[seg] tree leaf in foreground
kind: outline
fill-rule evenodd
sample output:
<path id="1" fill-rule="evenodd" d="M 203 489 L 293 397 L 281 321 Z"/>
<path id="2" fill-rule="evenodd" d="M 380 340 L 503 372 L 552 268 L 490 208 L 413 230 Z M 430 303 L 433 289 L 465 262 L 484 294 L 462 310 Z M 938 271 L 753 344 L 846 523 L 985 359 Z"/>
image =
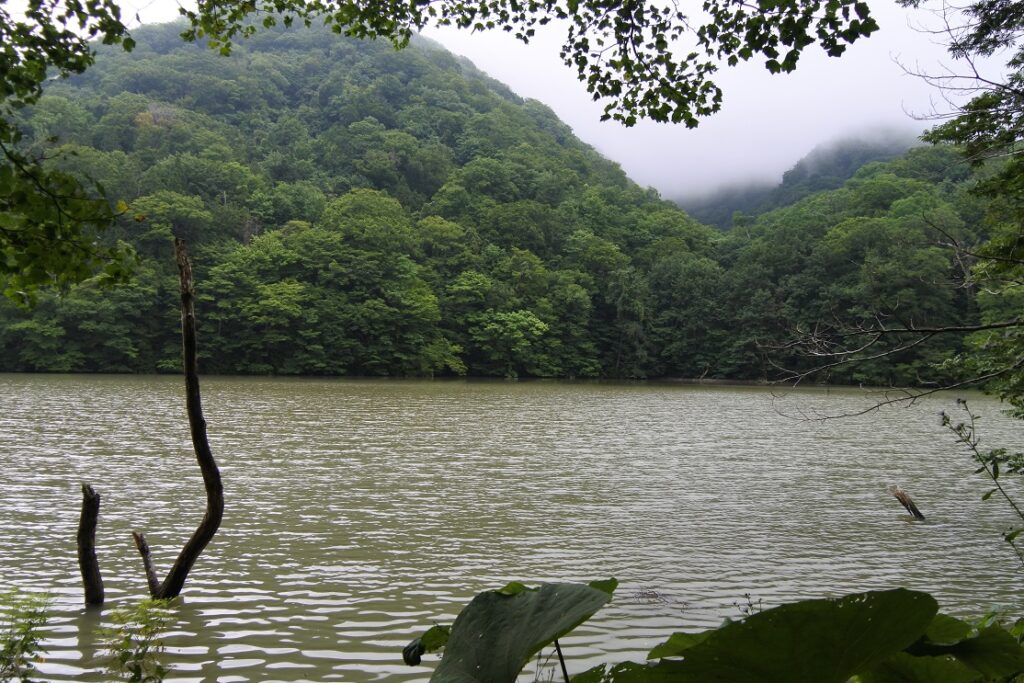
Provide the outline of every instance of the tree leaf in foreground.
<path id="1" fill-rule="evenodd" d="M 915 642 L 924 634 L 937 612 L 937 602 L 927 593 L 896 589 L 854 594 L 835 599 L 808 600 L 776 607 L 708 632 L 702 642 L 692 643 L 693 634 L 677 634 L 675 648 L 671 639 L 651 653 L 683 655 L 683 661 L 664 659 L 653 665 L 627 664 L 597 667 L 574 678 L 575 683 L 629 683 L 645 681 L 756 683 L 811 681 L 818 683 L 844 683 L 855 674 L 869 670 Z"/>
<path id="2" fill-rule="evenodd" d="M 536 588 L 510 591 L 488 591 L 478 594 L 460 614 L 453 625 L 443 658 L 430 680 L 434 683 L 513 683 L 522 668 L 536 652 L 585 621 L 611 599 L 614 582 L 598 582 L 596 586 L 570 583 L 544 584 Z"/>

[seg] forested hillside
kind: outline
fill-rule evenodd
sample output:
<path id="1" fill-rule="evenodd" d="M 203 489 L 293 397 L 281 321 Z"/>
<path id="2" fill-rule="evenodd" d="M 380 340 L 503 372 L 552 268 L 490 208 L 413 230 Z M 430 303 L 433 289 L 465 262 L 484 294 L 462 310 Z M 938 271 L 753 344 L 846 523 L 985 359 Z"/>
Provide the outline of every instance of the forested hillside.
<path id="1" fill-rule="evenodd" d="M 792 204 L 815 192 L 839 188 L 863 166 L 873 161 L 888 161 L 900 156 L 912 147 L 922 143 L 906 132 L 881 130 L 874 133 L 836 141 L 816 147 L 786 172 L 778 184 L 756 184 L 723 188 L 706 196 L 677 200 L 678 204 L 693 217 L 702 222 L 726 230 L 733 228 L 735 214 L 740 214 L 740 219 Z"/>
<path id="2" fill-rule="evenodd" d="M 973 179 L 952 150 L 922 147 L 886 164 L 867 164 L 840 188 L 811 195 L 721 235 L 628 180 L 619 168 L 582 143 L 541 103 L 524 101 L 450 54 L 421 40 L 400 53 L 384 43 L 347 39 L 327 31 L 273 29 L 238 45 L 230 59 L 179 40 L 177 26 L 139 29 L 134 53 L 105 50 L 86 75 L 55 84 L 24 118 L 25 142 L 60 166 L 94 179 L 111 199 L 129 203 L 114 237 L 134 244 L 140 258 L 134 283 L 111 291 L 91 284 L 44 296 L 33 310 L 0 302 L 0 371 L 168 372 L 179 365 L 176 277 L 170 243 L 173 234 L 188 240 L 196 259 L 203 372 L 212 373 L 610 377 L 699 376 L 757 380 L 772 373 L 763 350 L 822 319 L 874 320 L 878 315 L 937 326 L 976 318 L 972 290 L 954 286 L 964 267 L 941 243 L 951 236 L 970 244 L 984 237 L 984 207 L 966 192 Z M 838 381 L 916 383 L 937 377 L 936 364 L 957 349 L 922 345 L 896 358 L 833 375 Z M 814 362 L 796 354 L 773 351 L 773 361 L 800 367 Z"/>

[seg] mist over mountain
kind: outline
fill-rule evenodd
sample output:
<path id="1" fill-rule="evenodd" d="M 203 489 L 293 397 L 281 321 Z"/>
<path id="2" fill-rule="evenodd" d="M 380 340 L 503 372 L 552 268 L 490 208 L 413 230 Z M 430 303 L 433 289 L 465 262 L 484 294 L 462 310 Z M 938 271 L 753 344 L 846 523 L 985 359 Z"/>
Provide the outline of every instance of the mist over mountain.
<path id="1" fill-rule="evenodd" d="M 733 227 L 734 213 L 753 215 L 791 204 L 815 192 L 838 188 L 860 168 L 867 163 L 894 159 L 913 147 L 922 144 L 914 133 L 906 129 L 887 128 L 865 132 L 819 145 L 784 173 L 780 183 L 748 184 L 724 187 L 708 195 L 678 199 L 676 203 L 699 221 L 727 230 Z"/>

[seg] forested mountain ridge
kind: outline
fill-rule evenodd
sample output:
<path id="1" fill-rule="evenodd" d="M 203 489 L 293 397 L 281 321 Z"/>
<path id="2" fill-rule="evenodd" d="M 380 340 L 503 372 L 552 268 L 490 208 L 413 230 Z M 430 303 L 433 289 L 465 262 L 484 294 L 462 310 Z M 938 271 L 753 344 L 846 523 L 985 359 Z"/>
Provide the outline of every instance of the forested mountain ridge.
<path id="1" fill-rule="evenodd" d="M 699 221 L 726 230 L 733 228 L 735 214 L 739 213 L 741 221 L 773 209 L 789 205 L 812 193 L 838 188 L 865 164 L 875 161 L 888 161 L 900 156 L 913 146 L 920 145 L 920 141 L 905 131 L 880 130 L 858 136 L 837 140 L 817 146 L 784 173 L 780 183 L 754 183 L 744 186 L 726 187 L 704 196 L 677 200 L 677 204 Z"/>
<path id="2" fill-rule="evenodd" d="M 343 38 L 328 31 L 274 29 L 238 45 L 231 59 L 180 42 L 176 26 L 138 30 L 135 53 L 105 52 L 85 75 L 54 85 L 23 121 L 27 144 L 46 150 L 55 163 L 92 178 L 131 206 L 114 236 L 132 242 L 142 257 L 134 284 L 108 292 L 90 284 L 44 298 L 33 311 L 0 304 L 0 370 L 142 372 L 173 369 L 179 361 L 171 235 L 189 239 L 197 261 L 203 370 L 216 373 L 614 377 L 698 376 L 761 379 L 768 373 L 762 345 L 785 341 L 796 328 L 840 311 L 862 317 L 893 311 L 939 324 L 975 317 L 972 293 L 947 286 L 958 265 L 937 245 L 928 223 L 937 219 L 956 234 L 981 238 L 984 207 L 965 193 L 970 177 L 951 150 L 924 147 L 888 164 L 868 164 L 840 189 L 816 194 L 723 236 L 628 180 L 619 168 L 582 143 L 542 104 L 521 99 L 443 50 L 423 43 L 397 53 L 387 44 Z M 837 375 L 843 381 L 918 382 L 936 375 L 932 364 L 956 350 L 932 345 L 875 367 Z M 782 354 L 782 361 L 799 365 L 807 360 Z"/>

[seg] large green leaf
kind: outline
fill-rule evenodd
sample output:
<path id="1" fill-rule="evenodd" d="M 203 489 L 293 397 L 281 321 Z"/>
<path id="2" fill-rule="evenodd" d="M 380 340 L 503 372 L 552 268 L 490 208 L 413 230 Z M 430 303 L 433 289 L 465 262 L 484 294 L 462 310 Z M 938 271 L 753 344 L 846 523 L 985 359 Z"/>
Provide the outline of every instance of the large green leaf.
<path id="1" fill-rule="evenodd" d="M 410 642 L 403 650 L 403 661 L 410 666 L 415 666 L 421 663 L 422 655 L 429 652 L 436 652 L 443 649 L 446 645 L 450 634 L 451 626 L 435 625 L 419 637 Z"/>
<path id="2" fill-rule="evenodd" d="M 906 653 L 897 653 L 869 671 L 862 673 L 858 676 L 859 683 L 974 683 L 984 680 L 983 675 L 951 657 L 916 657 Z"/>
<path id="3" fill-rule="evenodd" d="M 685 652 L 708 638 L 715 631 L 704 631 L 695 633 L 679 632 L 673 633 L 668 640 L 652 649 L 647 656 L 650 660 L 668 657 L 674 657 L 683 656 Z"/>
<path id="4" fill-rule="evenodd" d="M 1024 650 L 1013 635 L 999 625 L 992 625 L 982 629 L 974 635 L 951 644 L 938 644 L 924 640 L 907 649 L 911 654 L 922 656 L 952 656 L 988 678 L 1005 679 L 1024 672 Z"/>
<path id="5" fill-rule="evenodd" d="M 615 664 L 602 664 L 587 670 L 572 677 L 571 683 L 673 683 L 690 680 L 681 673 L 682 662 L 670 660 L 663 660 L 655 664 L 651 663 L 645 664 L 630 662 Z"/>
<path id="6" fill-rule="evenodd" d="M 522 668 L 538 650 L 568 632 L 587 619 L 611 599 L 614 583 L 602 582 L 589 585 L 564 583 L 545 584 L 530 590 L 519 584 L 511 584 L 501 591 L 489 591 L 478 594 L 459 615 L 453 625 L 441 662 L 430 679 L 432 683 L 513 683 Z"/>
<path id="7" fill-rule="evenodd" d="M 932 622 L 938 608 L 935 600 L 926 593 L 898 589 L 889 591 L 854 594 L 837 599 L 807 600 L 770 609 L 704 634 L 701 642 L 693 642 L 693 634 L 677 639 L 675 648 L 671 640 L 651 652 L 663 656 L 683 655 L 683 661 L 663 660 L 653 665 L 623 664 L 592 669 L 574 678 L 574 683 L 635 683 L 661 681 L 684 683 L 788 683 L 794 681 L 813 681 L 817 683 L 844 683 L 855 674 L 869 670 L 918 640 Z"/>
<path id="8" fill-rule="evenodd" d="M 761 683 L 803 681 L 844 683 L 854 674 L 866 670 L 913 643 L 923 634 L 937 612 L 937 602 L 926 593 L 898 589 L 887 591 L 853 594 L 837 599 L 807 600 L 774 608 L 726 625 L 686 652 L 682 669 L 687 675 L 685 679 L 709 683 L 717 681 Z"/>
<path id="9" fill-rule="evenodd" d="M 937 645 L 949 645 L 957 643 L 971 635 L 973 630 L 970 624 L 959 619 L 943 614 L 937 614 L 927 629 L 924 636 L 924 642 Z"/>

